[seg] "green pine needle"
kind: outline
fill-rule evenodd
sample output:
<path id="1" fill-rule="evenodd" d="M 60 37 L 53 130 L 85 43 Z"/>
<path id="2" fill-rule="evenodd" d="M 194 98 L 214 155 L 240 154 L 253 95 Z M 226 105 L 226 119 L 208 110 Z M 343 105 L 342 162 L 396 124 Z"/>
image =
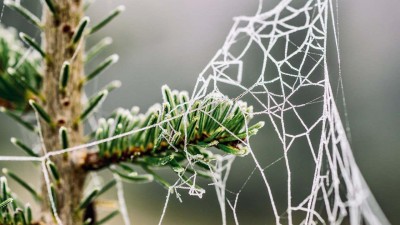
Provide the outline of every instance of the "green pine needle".
<path id="1" fill-rule="evenodd" d="M 112 38 L 108 37 L 106 37 L 100 41 L 95 45 L 88 50 L 85 56 L 85 57 L 84 61 L 87 63 L 91 61 L 94 58 L 107 47 L 112 44 Z"/>
<path id="2" fill-rule="evenodd" d="M 49 172 L 50 170 L 50 173 L 55 181 L 58 183 L 60 182 L 60 175 L 56 166 L 53 162 L 49 161 L 47 161 L 47 164 L 46 162 Z"/>
<path id="3" fill-rule="evenodd" d="M 84 198 L 81 202 L 79 206 L 79 210 L 85 209 L 92 201 L 96 198 L 99 191 L 99 189 L 94 189 L 90 194 L 85 197 Z"/>
<path id="4" fill-rule="evenodd" d="M 49 114 L 38 104 L 33 100 L 29 100 L 29 103 L 33 109 L 37 112 L 40 117 L 51 126 L 54 126 L 54 124 Z"/>
<path id="5" fill-rule="evenodd" d="M 121 5 L 122 6 L 119 6 L 115 9 L 104 19 L 96 25 L 90 29 L 89 34 L 92 34 L 96 32 L 105 26 L 110 22 L 122 12 L 125 10 L 125 6 Z"/>
<path id="6" fill-rule="evenodd" d="M 30 22 L 35 25 L 39 28 L 42 28 L 42 25 L 39 18 L 38 18 L 34 15 L 28 10 L 20 5 L 11 0 L 5 0 L 4 3 L 7 6 L 11 8 L 19 13 L 24 17 Z"/>
<path id="7" fill-rule="evenodd" d="M 69 146 L 69 140 L 67 131 L 66 127 L 62 126 L 59 130 L 59 137 L 62 149 L 67 149 Z"/>
<path id="8" fill-rule="evenodd" d="M 103 88 L 101 89 L 103 90 L 107 90 L 109 93 L 114 90 L 121 87 L 122 84 L 121 81 L 117 80 L 115 80 L 113 81 L 108 84 Z"/>
<path id="9" fill-rule="evenodd" d="M 46 55 L 44 51 L 36 41 L 32 38 L 26 34 L 22 32 L 20 32 L 19 36 L 26 44 L 30 46 L 34 49 L 44 58 L 46 57 Z"/>
<path id="10" fill-rule="evenodd" d="M 59 87 L 60 91 L 65 92 L 65 90 L 68 84 L 70 76 L 70 63 L 67 61 L 65 61 L 62 66 L 60 73 L 59 83 Z"/>
<path id="11" fill-rule="evenodd" d="M 99 93 L 99 94 L 95 96 L 91 99 L 89 99 L 88 104 L 76 122 L 84 121 L 89 115 L 95 111 L 95 110 L 107 96 L 108 95 L 108 91 L 106 90 L 104 90 Z"/>
<path id="12" fill-rule="evenodd" d="M 11 138 L 11 143 L 13 144 L 25 152 L 29 155 L 35 157 L 39 157 L 39 155 L 32 149 L 26 145 L 16 138 L 14 137 Z"/>
<path id="13" fill-rule="evenodd" d="M 99 196 L 106 192 L 110 189 L 116 185 L 116 180 L 111 180 L 100 189 L 99 190 L 97 194 L 97 196 Z"/>
<path id="14" fill-rule="evenodd" d="M 38 192 L 29 184 L 26 182 L 21 178 L 12 172 L 5 168 L 3 168 L 2 172 L 6 175 L 13 179 L 14 180 L 28 191 L 36 200 L 41 201 L 42 199 L 42 198 Z"/>
<path id="15" fill-rule="evenodd" d="M 103 218 L 99 220 L 99 221 L 95 223 L 95 225 L 99 225 L 104 224 L 108 221 L 112 219 L 114 217 L 119 214 L 119 210 L 116 210 L 107 215 Z"/>
<path id="16" fill-rule="evenodd" d="M 55 204 L 57 207 L 58 201 L 57 194 L 53 183 L 50 183 L 50 187 L 51 197 L 52 197 Z M 54 213 L 53 211 L 52 209 L 52 213 Z"/>
<path id="17" fill-rule="evenodd" d="M 119 55 L 118 57 L 117 53 L 106 58 L 104 61 L 100 63 L 98 67 L 95 68 L 92 72 L 87 75 L 84 82 L 86 83 L 86 82 L 91 80 L 98 76 L 99 75 L 107 69 L 112 65 L 119 61 Z"/>
<path id="18" fill-rule="evenodd" d="M 30 123 L 24 120 L 23 119 L 20 115 L 18 115 L 15 113 L 6 109 L 7 108 L 1 107 L 0 108 L 0 112 L 2 112 L 9 116 L 10 117 L 24 127 L 30 131 L 35 131 L 35 127 Z"/>
<path id="19" fill-rule="evenodd" d="M 12 202 L 14 200 L 12 198 L 8 198 L 8 199 L 0 203 L 0 209 L 6 206 Z"/>
<path id="20" fill-rule="evenodd" d="M 47 6 L 51 13 L 52 12 L 55 16 L 57 15 L 56 10 L 55 4 L 54 4 L 53 0 L 45 0 L 45 2 Z"/>
<path id="21" fill-rule="evenodd" d="M 72 44 L 75 45 L 79 42 L 84 34 L 84 32 L 87 26 L 90 21 L 89 17 L 85 17 L 83 18 L 82 18 L 72 38 Z"/>
<path id="22" fill-rule="evenodd" d="M 28 224 L 32 224 L 33 217 L 32 215 L 32 211 L 31 207 L 29 203 L 28 202 L 25 206 L 25 213 L 27 218 L 27 222 Z"/>

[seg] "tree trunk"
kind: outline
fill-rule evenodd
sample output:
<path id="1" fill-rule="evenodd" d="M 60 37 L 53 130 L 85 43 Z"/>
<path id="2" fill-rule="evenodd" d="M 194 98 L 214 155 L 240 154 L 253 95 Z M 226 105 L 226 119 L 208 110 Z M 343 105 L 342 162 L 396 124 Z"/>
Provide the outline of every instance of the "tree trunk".
<path id="1" fill-rule="evenodd" d="M 71 45 L 71 39 L 83 15 L 83 7 L 82 0 L 56 0 L 55 2 L 57 15 L 55 17 L 44 4 L 43 12 L 44 30 L 42 41 L 47 57 L 45 61 L 45 67 L 43 83 L 43 92 L 45 100 L 42 104 L 55 123 L 53 127 L 41 120 L 41 126 L 44 142 L 47 152 L 53 151 L 61 148 L 59 138 L 59 128 L 64 125 L 67 129 L 69 138 L 69 146 L 74 146 L 83 144 L 83 128 L 81 123 L 74 124 L 74 120 L 80 115 L 82 110 L 81 99 L 82 88 L 81 81 L 83 76 L 84 70 L 83 54 L 84 50 L 84 38 L 75 46 Z M 58 215 L 64 225 L 75 225 L 82 224 L 83 217 L 82 212 L 76 212 L 82 197 L 84 183 L 87 174 L 81 169 L 77 160 L 82 152 L 74 152 L 68 154 L 55 156 L 51 159 L 57 167 L 61 178 L 60 184 L 54 184 L 56 192 L 56 202 Z M 44 199 L 41 210 L 43 221 L 47 224 L 55 224 L 48 198 L 46 184 L 43 180 L 42 189 Z M 59 92 L 59 77 L 62 66 L 65 61 L 70 62 L 70 78 L 65 92 Z"/>

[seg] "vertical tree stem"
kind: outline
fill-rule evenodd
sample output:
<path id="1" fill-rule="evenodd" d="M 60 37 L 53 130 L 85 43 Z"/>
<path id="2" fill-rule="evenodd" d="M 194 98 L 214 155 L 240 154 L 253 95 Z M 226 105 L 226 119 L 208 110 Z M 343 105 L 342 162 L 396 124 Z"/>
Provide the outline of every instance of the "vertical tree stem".
<path id="1" fill-rule="evenodd" d="M 42 38 L 45 51 L 47 56 L 45 64 L 43 91 L 46 100 L 42 104 L 56 125 L 51 127 L 48 123 L 41 121 L 42 132 L 45 146 L 48 152 L 61 148 L 58 133 L 58 129 L 62 126 L 67 127 L 69 138 L 69 146 L 75 146 L 83 143 L 83 129 L 82 124 L 73 124 L 73 120 L 79 116 L 82 110 L 81 99 L 82 88 L 80 82 L 82 80 L 84 63 L 83 62 L 84 39 L 83 37 L 77 45 L 71 45 L 71 39 L 77 26 L 83 15 L 83 8 L 82 0 L 55 0 L 56 16 L 51 13 L 47 7 L 43 7 L 44 32 Z M 61 177 L 61 184 L 55 185 L 56 193 L 58 214 L 64 225 L 77 225 L 82 224 L 83 218 L 83 214 L 76 211 L 82 197 L 84 182 L 87 174 L 79 168 L 77 159 L 82 152 L 78 151 L 61 156 L 61 155 L 51 158 L 57 167 Z M 62 66 L 65 61 L 69 61 L 71 66 L 69 81 L 65 90 L 61 92 L 59 89 L 59 77 Z M 46 197 L 42 204 L 42 219 L 47 224 L 55 224 L 51 211 L 51 208 L 48 200 Z M 44 196 L 48 196 L 44 181 L 43 180 L 42 191 Z"/>

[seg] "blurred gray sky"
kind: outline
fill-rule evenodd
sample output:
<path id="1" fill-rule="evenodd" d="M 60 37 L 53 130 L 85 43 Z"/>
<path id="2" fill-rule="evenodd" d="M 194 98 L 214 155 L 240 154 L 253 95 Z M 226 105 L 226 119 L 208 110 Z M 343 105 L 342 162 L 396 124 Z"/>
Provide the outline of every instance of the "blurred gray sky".
<path id="1" fill-rule="evenodd" d="M 117 107 L 130 107 L 135 104 L 145 108 L 161 100 L 160 86 L 167 84 L 173 88 L 191 90 L 198 75 L 210 59 L 221 46 L 232 24 L 232 17 L 240 15 L 251 15 L 256 11 L 257 1 L 249 0 L 202 0 L 197 1 L 173 0 L 151 1 L 125 0 L 98 0 L 89 11 L 92 21 L 98 21 L 116 6 L 122 4 L 127 7 L 126 12 L 109 26 L 89 39 L 89 46 L 107 35 L 113 37 L 114 43 L 108 52 L 97 58 L 98 62 L 108 54 L 116 52 L 120 55 L 120 61 L 98 82 L 87 89 L 89 93 L 111 80 L 118 79 L 123 82 L 122 88 L 111 95 L 103 108 L 103 113 L 107 114 Z M 359 166 L 382 208 L 393 224 L 400 224 L 400 220 L 398 216 L 400 195 L 398 188 L 400 184 L 400 103 L 400 81 L 399 77 L 400 65 L 397 61 L 400 57 L 400 1 L 390 0 L 352 0 L 339 2 L 339 28 L 340 50 L 345 93 L 352 137 L 352 147 Z M 166 193 L 160 186 L 154 185 L 128 185 L 128 201 L 132 203 L 132 220 L 141 221 L 136 224 L 155 224 L 160 216 Z M 207 203 L 185 197 L 182 205 L 174 199 L 167 213 L 166 224 L 183 224 L 190 219 L 194 221 L 186 224 L 219 224 L 219 212 L 215 202 L 210 192 Z M 15 25 L 29 33 L 37 34 L 6 8 L 2 23 Z M 20 135 L 20 131 L 1 129 L 0 136 L 5 150 L 11 146 L 6 142 L 11 135 Z M 267 222 L 262 213 L 254 213 L 255 206 L 245 205 L 243 211 L 249 210 L 248 215 L 263 223 Z M 4 128 L 12 123 L 7 118 L 0 116 Z M 266 1 L 265 8 L 270 8 L 278 1 Z M 32 8 L 40 8 L 31 1 Z M 150 200 L 143 202 L 143 197 Z"/>

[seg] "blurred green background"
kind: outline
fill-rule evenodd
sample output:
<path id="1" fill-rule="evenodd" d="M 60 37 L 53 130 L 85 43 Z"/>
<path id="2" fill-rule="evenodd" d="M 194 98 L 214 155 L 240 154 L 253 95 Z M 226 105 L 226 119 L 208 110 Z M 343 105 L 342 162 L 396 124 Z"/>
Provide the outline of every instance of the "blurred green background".
<path id="1" fill-rule="evenodd" d="M 197 76 L 222 44 L 233 23 L 232 17 L 240 15 L 254 15 L 259 1 L 250 0 L 208 0 L 194 1 L 174 0 L 152 1 L 124 0 L 99 0 L 89 9 L 88 14 L 94 22 L 98 21 L 119 4 L 127 6 L 126 12 L 110 25 L 89 39 L 88 47 L 105 36 L 113 37 L 114 43 L 106 52 L 96 59 L 99 63 L 107 54 L 116 53 L 120 54 L 120 61 L 96 82 L 87 88 L 89 94 L 113 79 L 122 80 L 123 87 L 111 94 L 104 104 L 100 113 L 107 116 L 115 107 L 128 107 L 138 105 L 144 110 L 155 102 L 162 101 L 160 87 L 164 84 L 179 90 L 193 90 Z M 367 182 L 386 215 L 393 224 L 400 224 L 399 210 L 400 158 L 400 64 L 398 60 L 400 56 L 400 16 L 398 12 L 400 2 L 392 0 L 353 0 L 351 1 L 339 1 L 339 38 L 342 71 L 349 123 L 351 130 L 351 143 L 356 160 Z M 175 196 L 171 197 L 164 224 L 220 224 L 220 213 L 213 189 L 209 187 L 203 199 L 191 198 L 185 192 L 181 191 L 183 203 L 179 203 Z M 139 185 L 125 184 L 126 196 L 133 224 L 157 224 L 165 201 L 166 191 L 156 183 Z M 270 211 L 265 189 L 260 180 L 259 175 L 254 175 L 241 195 L 238 208 L 241 224 L 272 224 L 274 220 Z M 20 154 L 8 141 L 11 135 L 31 140 L 7 117 L 0 115 L 0 155 L 13 155 Z M 275 149 L 275 153 L 260 153 L 261 161 L 268 165 L 280 157 L 277 143 L 270 128 L 266 128 L 252 144 L 254 152 Z M 252 160 L 248 157 L 236 160 L 228 188 L 236 193 L 254 168 Z M 39 33 L 12 10 L 5 8 L 1 23 L 7 26 L 13 26 L 39 39 Z M 283 171 L 281 163 L 276 170 L 269 170 L 268 174 L 275 183 L 278 205 L 284 205 L 286 191 L 284 187 Z M 41 174 L 36 173 L 32 176 L 32 163 L 1 163 L 1 167 L 17 168 L 24 177 L 32 177 L 32 182 L 36 182 Z M 21 2 L 40 16 L 41 7 L 39 0 L 26 0 Z M 274 1 L 265 1 L 264 6 L 268 10 L 278 2 Z M 110 179 L 110 174 L 104 173 L 105 179 Z M 299 155 L 296 161 L 304 160 Z M 235 196 L 227 195 L 231 200 Z"/>

